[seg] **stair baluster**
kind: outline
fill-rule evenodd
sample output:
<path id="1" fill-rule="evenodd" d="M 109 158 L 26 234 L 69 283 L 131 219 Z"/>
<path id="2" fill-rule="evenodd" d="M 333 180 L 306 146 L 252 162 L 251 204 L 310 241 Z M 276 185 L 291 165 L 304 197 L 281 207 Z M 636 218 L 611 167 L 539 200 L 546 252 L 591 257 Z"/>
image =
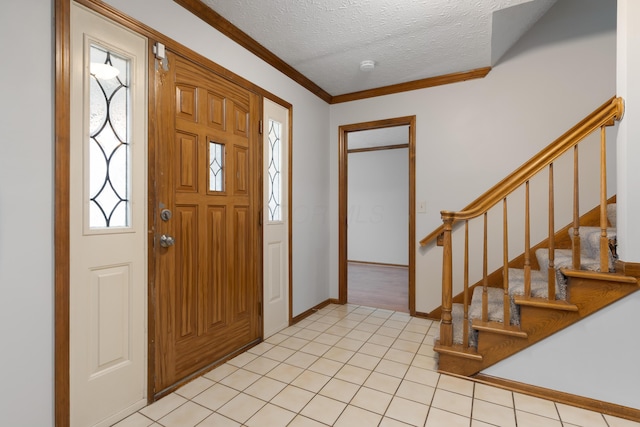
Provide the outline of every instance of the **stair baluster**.
<path id="1" fill-rule="evenodd" d="M 444 228 L 443 235 L 443 275 L 442 298 L 442 311 L 440 329 L 440 344 L 444 346 L 451 346 L 453 342 L 452 309 L 453 286 L 452 279 L 452 240 L 451 236 L 453 221 L 453 217 L 446 217 L 443 211 L 442 216 Z"/>
<path id="2" fill-rule="evenodd" d="M 506 196 L 503 200 L 503 317 L 503 323 L 505 326 L 510 325 L 510 305 L 508 263 L 509 265 L 508 242 L 508 229 L 507 200 Z"/>
<path id="3" fill-rule="evenodd" d="M 488 239 L 488 222 L 487 211 L 484 214 L 484 231 L 483 254 L 483 276 L 482 307 L 482 322 L 488 322 L 488 249 L 487 245 Z"/>
<path id="4" fill-rule="evenodd" d="M 549 247 L 548 251 L 549 255 L 548 274 L 548 300 L 555 300 L 556 271 L 555 270 L 555 229 L 554 218 L 555 214 L 554 205 L 554 186 L 553 163 L 549 163 L 549 217 L 548 221 L 549 231 Z"/>
<path id="5" fill-rule="evenodd" d="M 578 270 L 580 269 L 581 261 L 581 249 L 579 215 L 579 177 L 578 164 L 579 164 L 578 149 L 577 144 L 574 148 L 574 165 L 573 212 L 573 225 L 572 248 L 572 265 L 573 269 Z"/>
<path id="6" fill-rule="evenodd" d="M 469 243 L 469 222 L 467 219 L 465 222 L 465 232 L 464 275 L 464 284 L 463 305 L 464 303 L 463 312 L 463 346 L 465 349 L 469 347 L 469 321 L 468 317 L 469 309 Z"/>
<path id="7" fill-rule="evenodd" d="M 600 151 L 600 226 L 601 230 L 600 237 L 600 272 L 609 272 L 609 251 L 607 231 L 607 195 L 606 164 L 606 130 L 604 125 L 601 126 Z"/>
<path id="8" fill-rule="evenodd" d="M 531 255 L 530 232 L 530 193 L 529 180 L 527 180 L 525 184 L 525 235 L 524 268 L 524 297 L 531 297 Z"/>

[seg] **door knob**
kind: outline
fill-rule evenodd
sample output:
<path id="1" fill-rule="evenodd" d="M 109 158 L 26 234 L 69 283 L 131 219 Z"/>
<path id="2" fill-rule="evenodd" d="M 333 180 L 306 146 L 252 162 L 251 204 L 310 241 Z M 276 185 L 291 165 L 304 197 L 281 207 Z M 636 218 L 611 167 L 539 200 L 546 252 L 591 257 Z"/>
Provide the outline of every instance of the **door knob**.
<path id="1" fill-rule="evenodd" d="M 161 246 L 166 248 L 174 245 L 175 243 L 175 239 L 171 236 L 163 234 L 163 235 L 160 236 L 160 244 Z"/>

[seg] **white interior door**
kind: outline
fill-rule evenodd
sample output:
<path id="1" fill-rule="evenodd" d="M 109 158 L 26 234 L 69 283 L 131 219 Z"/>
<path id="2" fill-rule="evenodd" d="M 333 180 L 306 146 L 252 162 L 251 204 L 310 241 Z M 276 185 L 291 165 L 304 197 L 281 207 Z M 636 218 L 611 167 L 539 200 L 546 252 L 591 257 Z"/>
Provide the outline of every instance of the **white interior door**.
<path id="1" fill-rule="evenodd" d="M 147 293 L 146 202 L 146 137 L 147 133 L 146 88 L 147 44 L 146 39 L 74 3 L 71 12 L 71 85 L 70 228 L 70 411 L 72 427 L 107 426 L 146 405 L 146 297 Z"/>
<path id="2" fill-rule="evenodd" d="M 263 205 L 264 241 L 264 295 L 263 299 L 264 313 L 264 339 L 288 326 L 289 318 L 289 220 L 288 213 L 289 199 L 289 110 L 269 100 L 264 99 L 264 149 L 263 153 L 264 163 L 264 201 Z"/>

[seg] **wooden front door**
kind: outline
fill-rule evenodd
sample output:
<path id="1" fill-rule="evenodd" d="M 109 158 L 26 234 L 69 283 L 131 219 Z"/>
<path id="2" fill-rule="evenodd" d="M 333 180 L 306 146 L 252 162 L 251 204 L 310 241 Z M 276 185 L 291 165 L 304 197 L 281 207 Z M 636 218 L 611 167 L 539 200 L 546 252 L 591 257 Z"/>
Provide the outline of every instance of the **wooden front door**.
<path id="1" fill-rule="evenodd" d="M 155 255 L 156 270 L 155 309 L 156 336 L 155 349 L 155 395 L 161 395 L 173 386 L 259 339 L 262 328 L 260 313 L 261 268 L 262 250 L 259 212 L 261 203 L 261 140 L 257 134 L 260 115 L 260 97 L 169 51 L 165 60 L 156 67 L 156 98 L 158 137 L 156 158 Z"/>

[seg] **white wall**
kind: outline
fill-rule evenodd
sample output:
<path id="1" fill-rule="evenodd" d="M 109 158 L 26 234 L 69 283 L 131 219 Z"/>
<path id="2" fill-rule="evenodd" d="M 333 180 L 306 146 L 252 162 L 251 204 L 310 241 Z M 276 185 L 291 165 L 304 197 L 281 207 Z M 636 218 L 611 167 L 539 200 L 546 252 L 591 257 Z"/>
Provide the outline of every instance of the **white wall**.
<path id="1" fill-rule="evenodd" d="M 331 106 L 331 151 L 337 154 L 338 147 L 337 127 L 341 125 L 415 114 L 417 118 L 416 131 L 416 200 L 427 200 L 427 213 L 416 215 L 417 241 L 441 224 L 440 211 L 461 209 L 615 94 L 615 0 L 563 0 L 555 5 L 502 59 L 484 79 L 470 81 Z M 417 251 L 416 268 L 416 310 L 426 313 L 440 305 L 442 249 L 432 245 Z M 331 156 L 331 249 L 331 296 L 337 297 L 337 194 L 337 155 Z M 584 201 L 582 210 L 596 206 Z M 523 249 L 511 248 L 514 252 L 521 253 Z"/>
<path id="2" fill-rule="evenodd" d="M 327 104 L 211 27 L 171 0 L 108 0 L 107 3 L 230 70 L 280 97 L 293 105 L 293 133 L 292 137 L 293 171 L 293 316 L 329 298 L 328 284 L 328 190 L 326 184 L 328 178 L 329 152 L 326 147 L 326 142 L 329 138 L 329 108 Z"/>
<path id="3" fill-rule="evenodd" d="M 53 425 L 53 155 L 53 81 L 52 2 L 48 0 L 29 1 L 9 0 L 3 3 L 0 18 L 0 56 L 6 59 L 0 73 L 2 84 L 0 110 L 0 128 L 2 132 L 0 147 L 0 336 L 2 340 L 0 355 L 2 370 L 0 374 L 0 426 L 42 426 Z"/>
<path id="4" fill-rule="evenodd" d="M 618 0 L 618 46 L 617 87 L 618 93 L 625 101 L 625 117 L 621 124 L 618 139 L 618 173 L 620 184 L 618 191 L 618 235 L 618 251 L 621 259 L 628 262 L 640 262 L 640 222 L 637 214 L 640 210 L 640 171 L 638 167 L 638 158 L 640 158 L 640 100 L 640 69 L 640 28 L 637 23 L 640 18 L 640 3 L 632 0 Z"/>
<path id="5" fill-rule="evenodd" d="M 348 230 L 347 240 L 348 246 L 347 260 L 402 265 L 408 265 L 408 197 L 409 191 L 408 148 L 388 150 L 348 153 L 348 210 L 347 214 Z"/>
<path id="6" fill-rule="evenodd" d="M 640 410 L 640 389 L 637 384 L 640 373 L 636 355 L 640 352 L 640 345 L 631 326 L 640 324 L 640 293 L 635 293 L 524 351 L 485 370 L 486 374 L 618 404 Z M 618 95 L 625 99 L 625 116 L 620 124 L 617 136 L 618 150 L 618 222 L 619 255 L 624 262 L 640 262 L 640 224 L 637 220 L 640 209 L 639 185 L 640 175 L 637 166 L 640 147 L 637 143 L 640 132 L 639 110 L 636 106 L 640 100 L 640 86 L 634 77 L 640 74 L 640 29 L 636 24 L 640 18 L 640 4 L 634 0 L 618 0 L 617 74 Z"/>
<path id="7" fill-rule="evenodd" d="M 637 362 L 637 357 L 640 347 L 635 332 L 629 325 L 640 325 L 640 293 L 636 293 L 561 331 L 541 342 L 483 371 L 484 374 L 560 391 L 633 408 L 640 409 L 640 389 L 637 381 L 640 376 L 640 366 Z"/>

